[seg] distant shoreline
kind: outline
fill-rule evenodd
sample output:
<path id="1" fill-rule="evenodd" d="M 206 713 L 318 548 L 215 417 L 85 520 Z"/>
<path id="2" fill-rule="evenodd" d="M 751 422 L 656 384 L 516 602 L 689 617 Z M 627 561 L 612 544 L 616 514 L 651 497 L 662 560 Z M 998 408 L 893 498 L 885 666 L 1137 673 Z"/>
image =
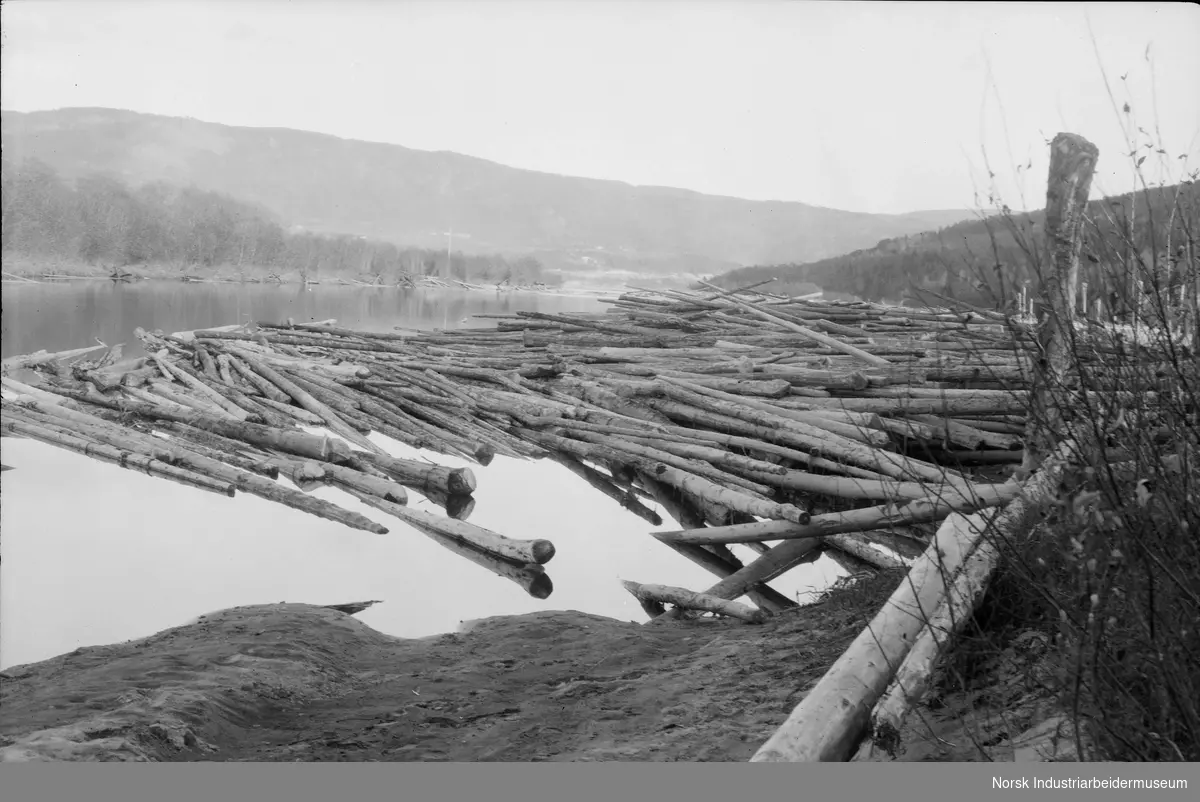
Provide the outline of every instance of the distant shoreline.
<path id="1" fill-rule="evenodd" d="M 576 286 L 554 286 L 543 284 L 494 284 L 428 277 L 385 281 L 366 276 L 327 275 L 307 278 L 297 270 L 278 271 L 258 266 L 240 267 L 227 265 L 214 268 L 205 268 L 158 264 L 144 264 L 116 267 L 97 265 L 75 260 L 42 259 L 28 256 L 6 254 L 3 259 L 3 283 L 13 285 L 73 280 L 162 281 L 209 284 L 301 285 L 399 289 L 444 289 L 468 292 L 529 293 L 578 297 L 597 297 L 614 296 L 626 291 L 622 288 Z"/>

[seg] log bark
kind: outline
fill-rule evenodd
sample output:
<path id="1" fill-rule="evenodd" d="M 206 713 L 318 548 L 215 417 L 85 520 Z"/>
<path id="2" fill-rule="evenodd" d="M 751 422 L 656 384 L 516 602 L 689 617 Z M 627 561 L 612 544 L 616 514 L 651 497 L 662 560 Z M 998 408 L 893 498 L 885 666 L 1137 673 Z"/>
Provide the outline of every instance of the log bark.
<path id="1" fill-rule="evenodd" d="M 941 482 L 955 481 L 957 472 L 868 446 L 813 427 L 811 431 L 799 429 L 803 424 L 780 417 L 758 413 L 759 424 L 745 420 L 746 413 L 733 410 L 733 415 L 712 412 L 677 402 L 647 398 L 648 405 L 670 416 L 708 427 L 756 437 L 766 442 L 784 443 L 839 459 L 897 479 L 916 479 Z"/>
<path id="2" fill-rule="evenodd" d="M 273 402 L 290 405 L 292 401 L 291 397 L 265 378 L 252 370 L 234 355 L 224 354 L 230 365 L 238 374 L 261 393 L 266 398 Z"/>
<path id="3" fill-rule="evenodd" d="M 90 442 L 57 429 L 48 428 L 15 413 L 6 401 L 4 408 L 8 415 L 1 424 L 5 431 L 124 468 L 171 481 L 186 486 L 233 498 L 236 491 L 235 486 L 145 455 L 137 448 L 125 448 Z"/>
<path id="4" fill-rule="evenodd" d="M 881 531 L 833 534 L 824 540 L 823 545 L 830 547 L 826 551 L 839 550 L 882 570 L 908 569 L 913 565 L 919 554 L 907 554 L 903 552 L 913 550 L 905 547 L 913 541 L 895 537 Z"/>
<path id="5" fill-rule="evenodd" d="M 153 395 L 170 402 L 174 407 L 186 407 L 203 414 L 217 418 L 233 420 L 244 420 L 235 417 L 219 406 L 212 403 L 208 398 L 204 398 L 185 392 L 181 389 L 166 382 L 159 380 L 147 382 L 148 392 Z M 133 388 L 126 388 L 129 395 L 139 397 L 139 393 Z"/>
<path id="6" fill-rule="evenodd" d="M 408 500 L 407 489 L 398 483 L 345 466 L 280 456 L 275 458 L 288 472 L 288 476 L 299 486 L 303 486 L 314 480 L 320 480 L 346 490 L 353 490 L 399 505 L 406 505 Z"/>
<path id="7" fill-rule="evenodd" d="M 922 629 L 911 649 L 898 669 L 887 691 L 873 709 L 869 726 L 870 737 L 864 740 L 854 759 L 866 760 L 883 751 L 895 758 L 895 746 L 899 743 L 900 728 L 912 707 L 924 697 L 930 688 L 935 665 L 955 636 L 967 622 L 984 593 L 998 557 L 996 546 L 985 538 L 967 560 L 939 607 Z"/>
<path id="8" fill-rule="evenodd" d="M 225 398 L 219 393 L 178 366 L 171 364 L 164 353 L 151 355 L 154 360 L 164 372 L 172 375 L 175 379 L 211 404 L 219 408 L 227 415 L 235 419 L 244 421 L 248 416 L 245 411 Z"/>
<path id="9" fill-rule="evenodd" d="M 1002 505 L 1019 495 L 1021 487 L 1014 482 L 1001 485 L 983 486 L 974 497 L 960 496 L 949 499 L 930 497 L 814 516 L 805 524 L 795 524 L 785 521 L 766 521 L 670 532 L 657 532 L 652 535 L 661 541 L 698 544 L 759 542 L 771 540 L 788 540 L 830 536 L 843 533 L 874 530 L 920 522 L 940 520 L 955 512 L 973 512 L 983 508 Z"/>
<path id="10" fill-rule="evenodd" d="M 593 488 L 615 501 L 623 508 L 628 510 L 653 526 L 659 526 L 663 523 L 661 516 L 641 503 L 634 492 L 623 490 L 601 472 L 568 455 L 553 452 L 550 458 L 566 468 L 589 484 Z"/>
<path id="11" fill-rule="evenodd" d="M 258 424 L 218 418 L 193 412 L 183 413 L 141 402 L 101 395 L 48 384 L 47 390 L 72 399 L 128 413 L 133 413 L 153 419 L 172 420 L 266 448 L 321 460 L 337 462 L 349 456 L 352 452 L 344 443 L 322 435 L 311 435 L 303 432 L 280 430 Z"/>
<path id="12" fill-rule="evenodd" d="M 387 528 L 357 513 L 352 512 L 320 499 L 313 498 L 272 481 L 186 449 L 174 447 L 171 442 L 118 427 L 86 412 L 81 412 L 63 405 L 44 405 L 38 402 L 38 410 L 53 416 L 67 419 L 86 427 L 89 437 L 112 444 L 139 442 L 144 452 L 171 454 L 172 458 L 189 469 L 206 474 L 219 481 L 227 482 L 242 491 L 329 520 L 354 528 L 378 534 L 388 534 Z"/>
<path id="13" fill-rule="evenodd" d="M 923 699 L 930 687 L 932 674 L 938 660 L 973 613 L 982 599 L 998 562 L 1000 546 L 1020 548 L 1035 520 L 1037 513 L 1053 498 L 1077 447 L 1074 441 L 1068 440 L 1060 444 L 1042 465 L 1040 470 L 1022 486 L 1020 495 L 990 520 L 991 526 L 967 561 L 931 618 L 926 622 L 887 690 L 872 711 L 869 729 L 870 736 L 859 749 L 855 759 L 866 759 L 880 752 L 894 753 L 900 729 L 909 712 Z"/>
<path id="14" fill-rule="evenodd" d="M 238 355 L 250 368 L 290 397 L 299 405 L 321 418 L 332 432 L 345 439 L 370 451 L 385 453 L 382 449 L 361 435 L 340 418 L 331 408 L 317 400 L 310 394 L 264 362 L 245 353 Z"/>
<path id="15" fill-rule="evenodd" d="M 375 453 L 365 453 L 359 456 L 365 461 L 391 476 L 397 481 L 419 490 L 428 488 L 449 495 L 470 495 L 477 489 L 477 483 L 474 474 L 469 468 L 453 468 L 412 460 L 403 459 Z"/>
<path id="16" fill-rule="evenodd" d="M 50 353 L 43 350 L 32 354 L 8 357 L 0 361 L 0 370 L 7 371 L 33 367 L 49 363 L 76 358 L 103 349 L 107 349 L 108 345 L 98 345 L 82 348 Z"/>
<path id="17" fill-rule="evenodd" d="M 757 496 L 767 502 L 774 491 L 771 487 L 721 470 L 702 460 L 682 457 L 667 450 L 589 431 L 574 431 L 575 438 L 683 470 L 725 486 L 734 486 L 747 493 Z"/>
<path id="18" fill-rule="evenodd" d="M 749 589 L 756 585 L 764 585 L 799 564 L 812 561 L 819 553 L 821 546 L 821 538 L 804 539 L 786 541 L 776 546 L 755 560 L 704 591 L 707 594 L 726 599 L 735 599 L 746 594 Z M 676 611 L 670 611 L 652 621 L 657 622 L 674 620 L 679 617 Z"/>
<path id="19" fill-rule="evenodd" d="M 764 623 L 769 615 L 764 610 L 751 608 L 735 602 L 673 586 L 654 584 L 641 584 L 630 581 L 622 581 L 622 585 L 640 602 L 668 603 L 684 609 L 711 612 L 756 624 Z"/>
<path id="20" fill-rule="evenodd" d="M 1046 311 L 1038 327 L 1037 336 L 1043 357 L 1035 364 L 1033 408 L 1041 411 L 1040 419 L 1031 427 L 1027 437 L 1024 468 L 1031 470 L 1052 451 L 1062 428 L 1062 406 L 1067 403 L 1065 393 L 1069 380 L 1070 348 L 1075 336 L 1074 325 L 1080 253 L 1082 248 L 1082 230 L 1092 178 L 1099 153 L 1095 145 L 1075 134 L 1059 133 L 1052 142 L 1045 219 L 1046 235 L 1051 255 L 1051 274 L 1042 286 Z"/>
<path id="21" fill-rule="evenodd" d="M 688 493 L 699 496 L 725 507 L 759 517 L 784 519 L 799 522 L 808 520 L 810 514 L 795 505 L 767 502 L 741 492 L 720 486 L 700 476 L 650 460 L 612 451 L 604 447 L 540 432 L 522 432 L 523 436 L 548 449 L 564 451 L 579 458 L 628 463 L 659 481 Z"/>
<path id="22" fill-rule="evenodd" d="M 743 567 L 742 562 L 726 547 L 721 545 L 695 546 L 668 542 L 664 543 L 677 553 L 720 578 L 728 577 Z M 638 474 L 637 479 L 655 501 L 659 503 L 680 526 L 695 527 L 703 526 L 704 522 L 697 512 L 684 500 L 682 494 L 644 474 Z M 796 603 L 765 584 L 752 584 L 744 593 L 759 607 L 773 613 L 797 606 Z"/>
<path id="23" fill-rule="evenodd" d="M 936 538 L 878 614 L 753 757 L 751 762 L 825 762 L 846 760 L 856 748 L 875 702 L 879 699 L 924 624 L 933 613 L 947 585 L 974 548 L 988 521 L 983 515 L 965 516 L 955 513 L 939 529 Z"/>
<path id="24" fill-rule="evenodd" d="M 352 494 L 367 504 L 396 517 L 413 526 L 459 542 L 490 555 L 495 558 L 518 566 L 531 564 L 542 565 L 553 559 L 556 550 L 551 542 L 543 539 L 527 540 L 513 539 L 464 521 L 446 518 L 394 504 L 358 491 Z"/>
<path id="25" fill-rule="evenodd" d="M 881 367 L 890 367 L 891 363 L 880 357 L 875 356 L 860 349 L 842 342 L 834 338 L 784 319 L 770 313 L 758 306 L 733 298 L 728 298 L 730 302 L 748 312 L 768 321 L 787 329 L 804 335 L 817 342 L 836 350 L 850 355 L 870 364 Z M 714 285 L 703 282 L 699 282 L 713 289 L 721 290 Z"/>

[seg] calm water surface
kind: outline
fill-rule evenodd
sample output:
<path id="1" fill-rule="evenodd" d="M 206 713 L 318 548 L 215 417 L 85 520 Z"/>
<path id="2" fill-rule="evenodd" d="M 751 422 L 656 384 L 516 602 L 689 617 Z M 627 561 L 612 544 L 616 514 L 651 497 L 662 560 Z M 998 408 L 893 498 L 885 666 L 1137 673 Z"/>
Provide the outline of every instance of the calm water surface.
<path id="1" fill-rule="evenodd" d="M 645 615 L 617 581 L 623 579 L 704 589 L 717 579 L 648 536 L 651 527 L 552 462 L 497 458 L 487 469 L 472 464 L 479 486 L 471 522 L 512 537 L 551 539 L 559 551 L 546 567 L 556 589 L 547 600 L 534 600 L 517 586 L 454 554 L 418 532 L 330 487 L 313 493 L 379 521 L 391 530 L 384 537 L 358 531 L 243 494 L 230 499 L 186 488 L 30 441 L 7 438 L 0 441 L 3 463 L 16 469 L 1 473 L 0 668 L 47 658 L 79 647 L 139 638 L 224 607 L 285 601 L 324 604 L 376 599 L 384 601 L 358 616 L 380 631 L 403 637 L 420 637 L 455 630 L 461 622 L 482 617 L 568 608 L 628 620 L 644 621 Z M 347 327 L 384 331 L 396 326 L 436 328 L 492 324 L 469 316 L 527 311 L 560 312 L 600 310 L 604 305 L 588 298 L 380 288 L 248 286 L 142 282 L 128 285 L 83 281 L 36 285 L 3 285 L 3 355 L 78 347 L 100 341 L 127 343 L 126 355 L 139 355 L 134 327 L 172 331 L 250 321 L 335 319 Z M 825 557 L 772 583 L 783 594 L 804 597 L 842 573 Z M 374 434 L 372 438 L 400 457 L 421 454 Z M 409 506 L 439 511 L 414 491 Z M 469 465 L 448 456 L 426 454 L 441 465 Z M 744 561 L 754 553 L 735 545 Z M 678 528 L 668 519 L 661 530 Z"/>

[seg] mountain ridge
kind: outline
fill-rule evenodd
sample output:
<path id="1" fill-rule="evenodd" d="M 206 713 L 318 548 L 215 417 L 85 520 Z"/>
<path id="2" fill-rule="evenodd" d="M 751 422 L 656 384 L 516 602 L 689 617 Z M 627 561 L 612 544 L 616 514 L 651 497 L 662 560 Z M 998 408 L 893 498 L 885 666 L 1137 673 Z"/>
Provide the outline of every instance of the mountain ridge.
<path id="1" fill-rule="evenodd" d="M 111 172 L 136 184 L 161 180 L 216 191 L 265 206 L 288 222 L 317 232 L 359 234 L 417 246 L 445 245 L 447 230 L 454 228 L 454 246 L 467 252 L 485 251 L 611 254 L 617 262 L 674 261 L 692 257 L 708 271 L 767 261 L 809 261 L 869 246 L 883 239 L 934 229 L 971 216 L 968 210 L 932 210 L 886 215 L 839 210 L 791 201 L 760 201 L 611 179 L 577 177 L 515 167 L 449 150 L 429 151 L 283 127 L 232 126 L 189 118 L 93 107 L 27 112 L 2 111 L 5 159 L 37 158 L 71 179 L 93 172 Z"/>

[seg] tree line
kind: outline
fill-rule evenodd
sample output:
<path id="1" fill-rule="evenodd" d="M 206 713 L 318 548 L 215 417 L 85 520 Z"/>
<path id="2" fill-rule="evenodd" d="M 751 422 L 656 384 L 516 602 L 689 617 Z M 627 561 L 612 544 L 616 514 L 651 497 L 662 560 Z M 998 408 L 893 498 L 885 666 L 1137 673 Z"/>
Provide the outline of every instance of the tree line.
<path id="1" fill-rule="evenodd" d="M 279 274 L 293 271 L 312 279 L 322 276 L 356 276 L 393 282 L 401 277 L 433 276 L 485 283 L 551 283 L 553 276 L 532 256 L 476 255 L 396 245 L 387 241 L 346 234 L 326 234 L 286 228 L 268 209 L 218 193 L 158 181 L 135 187 L 112 175 L 94 174 L 66 182 L 50 165 L 31 159 L 16 163 L 2 161 L 2 247 L 5 254 L 72 259 L 113 268 L 158 264 L 199 275 L 223 266 Z"/>

